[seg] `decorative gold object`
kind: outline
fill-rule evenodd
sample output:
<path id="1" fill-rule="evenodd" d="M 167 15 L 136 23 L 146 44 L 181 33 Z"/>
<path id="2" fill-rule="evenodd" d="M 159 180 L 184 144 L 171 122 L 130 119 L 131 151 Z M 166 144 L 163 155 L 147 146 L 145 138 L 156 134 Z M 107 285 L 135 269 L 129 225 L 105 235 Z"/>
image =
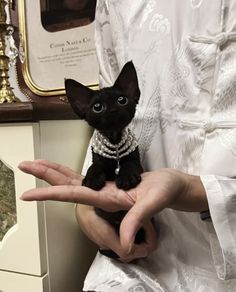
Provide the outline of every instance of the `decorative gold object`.
<path id="1" fill-rule="evenodd" d="M 6 103 L 4 102 L 10 103 L 19 101 L 15 96 L 9 82 L 9 73 L 8 75 L 9 67 L 9 58 L 6 54 L 6 42 L 5 37 L 7 36 L 9 27 L 11 27 L 11 25 L 7 23 L 6 5 L 10 2 L 5 0 L 0 0 L 0 103 Z"/>

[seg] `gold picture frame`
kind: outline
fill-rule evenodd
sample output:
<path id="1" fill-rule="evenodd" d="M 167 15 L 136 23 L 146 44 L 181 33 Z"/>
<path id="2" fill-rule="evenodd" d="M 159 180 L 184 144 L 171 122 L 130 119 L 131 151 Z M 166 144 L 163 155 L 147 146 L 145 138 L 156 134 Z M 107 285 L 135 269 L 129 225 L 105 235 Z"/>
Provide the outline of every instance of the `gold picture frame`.
<path id="1" fill-rule="evenodd" d="M 65 95 L 64 82 L 65 77 L 75 79 L 87 86 L 93 88 L 97 88 L 98 84 L 98 67 L 94 42 L 94 21 L 90 21 L 87 25 L 78 26 L 72 21 L 66 22 L 66 18 L 63 24 L 59 24 L 59 29 L 55 29 L 58 25 L 51 25 L 48 31 L 42 22 L 41 3 L 42 0 L 35 1 L 29 0 L 18 0 L 19 35 L 20 37 L 20 47 L 24 54 L 24 61 L 22 65 L 22 74 L 27 87 L 35 94 L 41 96 Z M 90 1 L 96 4 L 96 0 L 85 0 Z"/>

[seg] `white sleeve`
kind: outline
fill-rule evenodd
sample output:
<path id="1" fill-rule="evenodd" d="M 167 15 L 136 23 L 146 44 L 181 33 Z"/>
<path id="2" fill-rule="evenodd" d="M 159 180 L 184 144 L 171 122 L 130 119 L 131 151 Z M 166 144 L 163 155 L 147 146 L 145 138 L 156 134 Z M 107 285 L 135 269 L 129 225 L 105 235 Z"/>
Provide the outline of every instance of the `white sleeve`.
<path id="1" fill-rule="evenodd" d="M 205 188 L 209 205 L 209 210 L 211 215 L 212 223 L 207 223 L 209 232 L 212 255 L 214 264 L 219 278 L 223 280 L 232 279 L 236 278 L 236 179 L 226 177 L 210 175 L 204 175 L 200 177 Z"/>

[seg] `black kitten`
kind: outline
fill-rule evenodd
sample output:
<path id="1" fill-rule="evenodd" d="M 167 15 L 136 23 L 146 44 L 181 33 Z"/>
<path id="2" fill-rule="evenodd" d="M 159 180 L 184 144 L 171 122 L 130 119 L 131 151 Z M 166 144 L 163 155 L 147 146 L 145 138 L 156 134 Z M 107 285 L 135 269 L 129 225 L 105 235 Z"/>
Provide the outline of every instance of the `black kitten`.
<path id="1" fill-rule="evenodd" d="M 126 63 L 113 86 L 99 90 L 92 90 L 81 84 L 71 79 L 66 79 L 65 83 L 66 93 L 69 101 L 74 111 L 80 118 L 85 120 L 93 127 L 97 130 L 92 145 L 93 164 L 89 168 L 82 184 L 96 190 L 101 189 L 107 181 L 115 181 L 118 188 L 127 190 L 136 186 L 141 180 L 141 174 L 143 170 L 140 162 L 138 149 L 136 140 L 132 133 L 126 129 L 135 115 L 135 109 L 140 97 L 140 93 L 136 71 L 132 62 Z M 109 222 L 119 230 L 119 225 L 126 212 L 122 211 L 114 213 L 109 213 L 99 209 L 96 209 L 97 214 Z M 136 236 L 136 244 L 144 240 L 144 234 L 142 228 Z M 101 252 L 111 257 L 118 257 L 115 253 L 110 251 L 106 252 Z"/>

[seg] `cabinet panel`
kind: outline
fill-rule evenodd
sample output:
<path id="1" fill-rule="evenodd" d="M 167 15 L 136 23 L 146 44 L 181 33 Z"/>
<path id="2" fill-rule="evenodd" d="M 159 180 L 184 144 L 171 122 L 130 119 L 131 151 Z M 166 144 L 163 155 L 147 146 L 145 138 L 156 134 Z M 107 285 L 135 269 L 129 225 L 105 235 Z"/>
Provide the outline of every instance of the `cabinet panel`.
<path id="1" fill-rule="evenodd" d="M 47 275 L 40 277 L 26 275 L 8 272 L 0 272 L 0 292 L 49 292 L 48 281 L 48 277 Z"/>
<path id="2" fill-rule="evenodd" d="M 48 270 L 50 277 L 50 287 L 52 292 L 77 292 L 82 291 L 83 282 L 84 278 L 95 255 L 97 248 L 83 234 L 76 221 L 74 213 L 74 204 L 51 201 L 45 201 L 46 223 L 48 258 Z M 80 120 L 70 121 L 44 121 L 40 122 L 41 150 L 41 157 L 48 159 L 67 166 L 76 171 L 80 172 L 82 167 L 87 148 L 91 135 L 91 130 L 86 123 Z"/>
<path id="3" fill-rule="evenodd" d="M 39 130 L 37 124 L 18 124 L 10 125 L 2 124 L 0 127 L 0 135 L 1 139 L 0 148 L 0 159 L 13 170 L 15 182 L 16 206 L 17 222 L 6 234 L 0 243 L 0 270 L 14 271 L 22 273 L 37 275 L 39 276 L 45 274 L 47 270 L 46 255 L 46 248 L 44 224 L 44 203 L 35 203 L 37 202 L 28 203 L 24 202 L 19 199 L 20 196 L 25 190 L 36 187 L 36 179 L 21 172 L 18 168 L 18 164 L 23 160 L 34 160 L 38 155 L 35 141 L 39 139 Z"/>

